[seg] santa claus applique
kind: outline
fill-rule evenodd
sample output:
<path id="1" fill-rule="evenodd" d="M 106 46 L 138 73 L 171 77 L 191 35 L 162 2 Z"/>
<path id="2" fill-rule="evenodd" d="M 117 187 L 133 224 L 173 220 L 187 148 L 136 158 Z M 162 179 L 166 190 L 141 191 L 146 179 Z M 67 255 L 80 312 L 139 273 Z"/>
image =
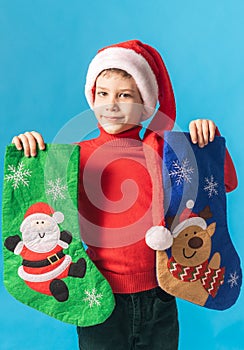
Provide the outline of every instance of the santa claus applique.
<path id="1" fill-rule="evenodd" d="M 53 208 L 46 203 L 42 202 L 38 202 L 30 206 L 24 215 L 24 219 L 20 227 L 20 231 L 22 234 L 22 241 L 19 235 L 9 236 L 4 243 L 5 247 L 17 255 L 21 255 L 22 259 L 22 264 L 18 270 L 18 274 L 30 288 L 38 292 L 48 295 L 52 295 L 57 301 L 62 302 L 66 301 L 69 296 L 69 291 L 67 286 L 63 279 L 69 276 L 83 278 L 86 272 L 86 262 L 84 258 L 80 258 L 76 263 L 72 262 L 71 256 L 64 253 L 62 250 L 68 248 L 72 240 L 72 236 L 70 232 L 66 231 L 60 231 L 59 224 L 63 222 L 64 216 L 62 212 L 55 212 Z"/>

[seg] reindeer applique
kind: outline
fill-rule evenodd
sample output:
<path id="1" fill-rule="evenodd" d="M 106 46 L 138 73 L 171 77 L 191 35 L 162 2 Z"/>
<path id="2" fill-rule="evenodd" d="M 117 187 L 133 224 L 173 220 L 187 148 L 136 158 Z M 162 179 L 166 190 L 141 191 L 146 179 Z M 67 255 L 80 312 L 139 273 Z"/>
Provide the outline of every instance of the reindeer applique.
<path id="1" fill-rule="evenodd" d="M 219 252 L 214 252 L 210 260 L 212 245 L 212 237 L 215 233 L 216 225 L 215 221 L 208 226 L 205 220 L 213 216 L 208 205 L 198 215 L 192 212 L 194 202 L 190 200 L 187 203 L 187 208 L 183 210 L 182 215 L 168 218 L 167 222 L 172 234 L 171 256 L 170 258 L 164 250 L 157 251 L 157 272 L 159 284 L 167 292 L 187 300 L 203 306 L 206 302 L 209 296 L 214 298 L 217 294 L 220 287 L 224 282 L 225 267 L 221 267 L 221 256 Z"/>

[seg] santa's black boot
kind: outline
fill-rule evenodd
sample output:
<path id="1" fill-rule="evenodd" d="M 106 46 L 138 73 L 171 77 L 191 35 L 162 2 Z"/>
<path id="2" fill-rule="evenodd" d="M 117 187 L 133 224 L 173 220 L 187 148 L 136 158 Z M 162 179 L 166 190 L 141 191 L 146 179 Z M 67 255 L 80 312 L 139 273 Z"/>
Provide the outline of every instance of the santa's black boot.
<path id="1" fill-rule="evenodd" d="M 83 278 L 86 272 L 86 262 L 84 258 L 80 258 L 76 263 L 72 263 L 70 266 L 69 270 L 68 275 L 74 277 Z"/>
<path id="2" fill-rule="evenodd" d="M 51 293 L 57 301 L 62 302 L 66 301 L 68 299 L 69 295 L 68 287 L 67 286 L 64 281 L 63 281 L 59 279 L 54 279 L 50 284 L 49 288 L 51 292 Z"/>

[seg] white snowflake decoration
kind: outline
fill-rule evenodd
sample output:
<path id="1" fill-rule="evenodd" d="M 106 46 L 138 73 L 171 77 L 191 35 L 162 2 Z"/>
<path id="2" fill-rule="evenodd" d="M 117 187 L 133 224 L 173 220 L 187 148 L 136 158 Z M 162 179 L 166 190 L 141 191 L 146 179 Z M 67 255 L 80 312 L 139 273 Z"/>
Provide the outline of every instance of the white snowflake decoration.
<path id="1" fill-rule="evenodd" d="M 64 199 L 66 198 L 64 194 L 67 190 L 67 186 L 62 184 L 61 180 L 62 179 L 58 178 L 54 181 L 53 180 L 49 180 L 47 184 L 48 188 L 46 191 L 46 194 L 51 196 L 54 201 L 58 199 Z"/>
<path id="2" fill-rule="evenodd" d="M 215 181 L 213 175 L 211 175 L 210 178 L 205 178 L 206 185 L 204 186 L 204 190 L 207 191 L 208 195 L 209 199 L 210 198 L 215 195 L 218 195 L 218 192 L 216 188 L 218 187 L 218 183 L 216 182 Z"/>
<path id="3" fill-rule="evenodd" d="M 29 182 L 28 177 L 32 176 L 31 175 L 31 171 L 29 169 L 25 169 L 23 164 L 24 163 L 20 162 L 17 168 L 13 165 L 8 165 L 8 169 L 11 174 L 7 174 L 5 177 L 6 180 L 12 182 L 12 186 L 14 189 L 19 188 L 20 185 L 26 186 L 28 187 L 29 186 Z"/>
<path id="4" fill-rule="evenodd" d="M 101 304 L 100 300 L 98 299 L 101 299 L 103 295 L 101 293 L 97 293 L 96 289 L 94 288 L 90 291 L 85 290 L 86 298 L 83 298 L 83 302 L 84 301 L 89 303 L 89 307 L 91 308 L 95 305 L 100 306 Z"/>
<path id="5" fill-rule="evenodd" d="M 192 178 L 191 177 L 190 175 L 193 174 L 194 170 L 194 169 L 191 165 L 190 167 L 190 163 L 188 159 L 183 159 L 181 165 L 179 161 L 180 160 L 173 161 L 172 166 L 173 168 L 174 169 L 169 172 L 169 176 L 172 177 L 176 177 L 176 184 L 179 185 L 183 183 L 184 182 L 190 183 Z"/>
<path id="6" fill-rule="evenodd" d="M 230 277 L 228 281 L 228 284 L 229 282 L 231 288 L 235 287 L 233 286 L 238 286 L 238 282 L 236 281 L 240 278 L 239 277 L 236 272 L 236 270 L 234 273 L 230 273 Z"/>

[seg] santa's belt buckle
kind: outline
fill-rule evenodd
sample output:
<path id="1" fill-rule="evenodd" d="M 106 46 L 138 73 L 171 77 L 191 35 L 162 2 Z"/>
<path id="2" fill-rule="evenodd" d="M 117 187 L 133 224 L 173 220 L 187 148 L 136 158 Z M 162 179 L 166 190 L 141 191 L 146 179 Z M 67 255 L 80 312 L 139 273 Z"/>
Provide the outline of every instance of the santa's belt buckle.
<path id="1" fill-rule="evenodd" d="M 51 263 L 49 264 L 53 264 L 59 260 L 60 260 L 60 259 L 57 254 L 54 254 L 48 257 L 47 256 L 47 260 Z"/>

